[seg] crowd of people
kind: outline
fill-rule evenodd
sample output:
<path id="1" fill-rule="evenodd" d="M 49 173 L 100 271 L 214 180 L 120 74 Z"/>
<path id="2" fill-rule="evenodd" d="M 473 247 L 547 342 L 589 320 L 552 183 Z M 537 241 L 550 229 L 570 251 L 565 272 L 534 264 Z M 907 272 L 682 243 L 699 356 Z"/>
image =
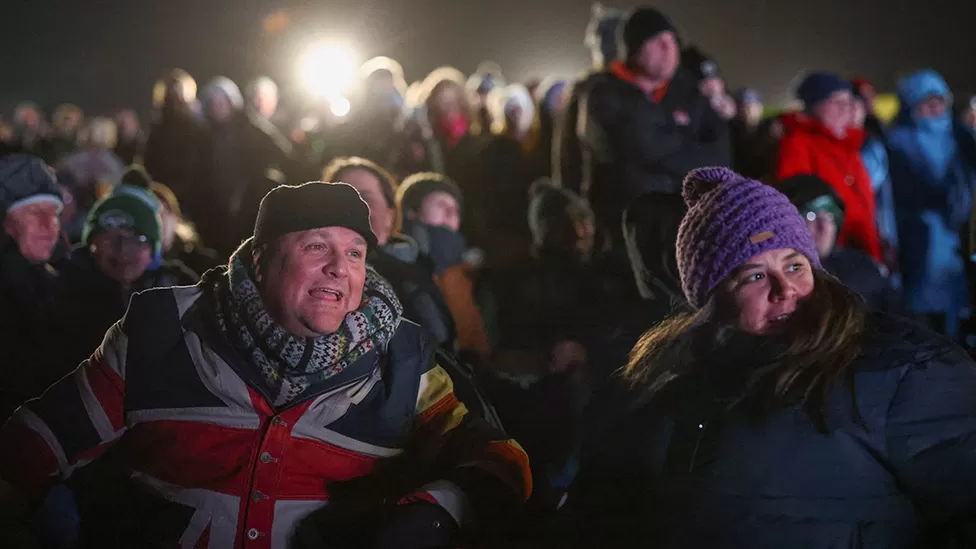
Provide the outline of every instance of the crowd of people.
<path id="1" fill-rule="evenodd" d="M 770 110 L 755 89 L 729 90 L 717 61 L 692 43 L 665 14 L 649 6 L 623 11 L 596 5 L 585 35 L 593 70 L 573 81 L 546 78 L 509 84 L 499 66 L 487 62 L 470 76 L 444 66 L 409 86 L 398 62 L 382 56 L 363 64 L 347 115 L 337 116 L 326 104 L 280 110 L 276 82 L 260 76 L 244 89 L 222 76 L 199 89 L 192 75 L 174 69 L 154 84 L 152 121 L 144 127 L 133 109 L 91 118 L 72 104 L 49 113 L 25 101 L 0 126 L 0 543 L 5 547 L 253 547 L 282 548 L 612 547 L 891 548 L 976 546 L 976 330 L 972 308 L 976 287 L 976 100 L 962 101 L 933 69 L 910 73 L 897 83 L 900 114 L 887 122 L 875 114 L 876 89 L 864 79 L 820 70 L 798 78 L 796 109 Z"/>

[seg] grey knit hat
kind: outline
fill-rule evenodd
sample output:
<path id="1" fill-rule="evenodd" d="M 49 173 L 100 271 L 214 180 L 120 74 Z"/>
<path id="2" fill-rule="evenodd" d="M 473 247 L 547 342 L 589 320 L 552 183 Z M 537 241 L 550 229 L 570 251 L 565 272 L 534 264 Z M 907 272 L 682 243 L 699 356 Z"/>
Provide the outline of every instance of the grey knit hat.
<path id="1" fill-rule="evenodd" d="M 53 172 L 40 158 L 25 154 L 11 154 L 0 157 L 0 222 L 2 222 L 8 212 L 32 204 L 44 202 L 56 204 L 60 209 L 63 205 L 60 191 Z"/>

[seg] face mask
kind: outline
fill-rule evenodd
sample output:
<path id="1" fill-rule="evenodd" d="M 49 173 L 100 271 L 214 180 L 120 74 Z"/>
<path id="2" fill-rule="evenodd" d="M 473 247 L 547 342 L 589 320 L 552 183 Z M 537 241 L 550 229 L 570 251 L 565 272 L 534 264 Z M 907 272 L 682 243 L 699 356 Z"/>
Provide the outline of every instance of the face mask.
<path id="1" fill-rule="evenodd" d="M 452 147 L 456 145 L 467 132 L 468 123 L 466 119 L 463 115 L 455 115 L 455 116 L 439 120 L 436 125 L 437 134 L 445 139 L 448 145 Z"/>
<path id="2" fill-rule="evenodd" d="M 925 132 L 934 133 L 946 133 L 950 131 L 952 127 L 952 117 L 948 114 L 938 117 L 931 117 L 919 118 L 916 120 L 916 124 L 919 129 Z"/>

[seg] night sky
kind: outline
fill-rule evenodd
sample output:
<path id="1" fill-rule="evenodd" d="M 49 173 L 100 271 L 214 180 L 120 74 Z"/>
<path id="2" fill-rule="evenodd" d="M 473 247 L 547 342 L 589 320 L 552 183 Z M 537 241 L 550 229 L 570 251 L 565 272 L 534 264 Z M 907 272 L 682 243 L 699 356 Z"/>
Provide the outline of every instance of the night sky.
<path id="1" fill-rule="evenodd" d="M 349 44 L 365 59 L 376 54 L 390 55 L 403 63 L 409 80 L 419 79 L 435 66 L 450 64 L 470 73 L 483 58 L 500 62 L 509 79 L 551 74 L 570 76 L 586 68 L 589 59 L 581 41 L 590 13 L 590 0 L 338 0 L 317 2 L 236 0 L 5 0 L 0 11 L 0 108 L 6 115 L 15 102 L 31 98 L 46 107 L 68 100 L 96 113 L 127 105 L 147 112 L 154 79 L 167 69 L 180 66 L 202 82 L 219 73 L 242 82 L 257 74 L 268 74 L 287 86 L 297 81 L 297 61 L 304 43 L 331 38 Z M 943 73 L 957 92 L 976 91 L 976 69 L 972 61 L 976 40 L 970 24 L 976 20 L 976 1 L 957 0 L 661 0 L 653 5 L 668 13 L 681 29 L 686 43 L 695 43 L 716 57 L 730 86 L 755 85 L 774 103 L 787 99 L 793 78 L 801 70 L 818 68 L 867 76 L 884 89 L 891 89 L 900 73 L 930 65 Z M 268 16 L 277 12 L 287 15 L 287 25 L 269 34 L 264 26 Z M 625 9 L 637 4 L 614 4 Z"/>

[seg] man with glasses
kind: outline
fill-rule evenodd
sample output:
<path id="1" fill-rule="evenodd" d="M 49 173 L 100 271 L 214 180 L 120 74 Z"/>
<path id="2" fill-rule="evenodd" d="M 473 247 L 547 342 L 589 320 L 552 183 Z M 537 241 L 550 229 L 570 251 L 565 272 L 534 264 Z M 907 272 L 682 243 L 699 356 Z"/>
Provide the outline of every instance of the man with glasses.
<path id="1" fill-rule="evenodd" d="M 796 175 L 816 175 L 828 184 L 845 205 L 846 213 L 843 224 L 839 225 L 838 245 L 862 250 L 879 262 L 882 258 L 882 248 L 876 224 L 876 205 L 870 177 L 861 158 L 860 149 L 866 137 L 864 130 L 853 127 L 854 101 L 850 82 L 835 74 L 816 72 L 804 77 L 795 95 L 804 103 L 804 111 L 782 117 L 785 133 L 780 145 L 775 180 L 780 181 Z"/>

